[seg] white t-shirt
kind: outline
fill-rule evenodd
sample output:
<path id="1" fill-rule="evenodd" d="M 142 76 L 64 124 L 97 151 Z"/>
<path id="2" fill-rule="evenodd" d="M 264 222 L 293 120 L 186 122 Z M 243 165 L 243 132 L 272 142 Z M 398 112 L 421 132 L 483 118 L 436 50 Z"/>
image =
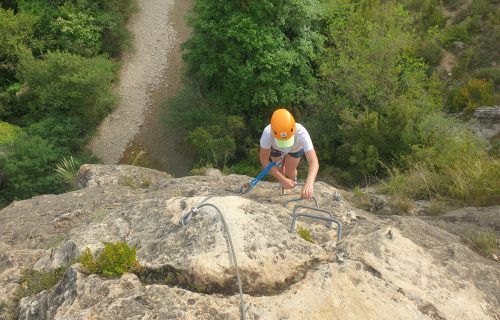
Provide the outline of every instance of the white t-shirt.
<path id="1" fill-rule="evenodd" d="M 264 130 L 260 140 L 260 145 L 262 148 L 269 149 L 272 147 L 274 149 L 280 151 L 284 153 L 293 153 L 298 151 L 302 149 L 306 152 L 314 149 L 312 141 L 308 132 L 300 123 L 296 123 L 296 131 L 294 135 L 294 144 L 292 147 L 283 149 L 278 147 L 275 142 L 275 138 L 271 131 L 271 125 L 269 124 Z"/>

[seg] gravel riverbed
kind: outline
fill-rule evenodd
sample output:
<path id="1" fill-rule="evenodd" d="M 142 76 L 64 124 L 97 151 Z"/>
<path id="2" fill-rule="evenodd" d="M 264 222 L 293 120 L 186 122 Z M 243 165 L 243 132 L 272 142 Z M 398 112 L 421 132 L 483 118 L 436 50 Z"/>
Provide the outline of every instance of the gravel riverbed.
<path id="1" fill-rule="evenodd" d="M 175 4 L 175 0 L 138 0 L 139 11 L 130 18 L 129 28 L 134 38 L 134 49 L 123 56 L 119 79 L 119 83 L 116 89 L 119 99 L 115 110 L 99 125 L 97 133 L 89 144 L 89 149 L 106 164 L 117 164 L 127 147 L 139 132 L 145 121 L 145 115 L 151 105 L 151 96 L 160 85 L 165 72 L 169 64 L 169 53 L 177 42 L 176 32 L 169 20 L 169 15 Z"/>

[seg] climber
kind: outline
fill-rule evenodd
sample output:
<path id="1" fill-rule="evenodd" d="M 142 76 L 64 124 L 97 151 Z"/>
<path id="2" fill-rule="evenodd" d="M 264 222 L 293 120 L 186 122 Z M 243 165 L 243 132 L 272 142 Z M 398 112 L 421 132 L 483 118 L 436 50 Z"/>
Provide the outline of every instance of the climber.
<path id="1" fill-rule="evenodd" d="M 284 189 L 290 189 L 296 187 L 297 173 L 297 167 L 301 157 L 304 153 L 308 163 L 308 174 L 301 191 L 301 198 L 306 199 L 312 198 L 313 194 L 313 186 L 319 167 L 318 159 L 308 132 L 301 124 L 296 123 L 291 113 L 285 109 L 277 109 L 273 114 L 271 118 L 271 124 L 265 127 L 260 140 L 260 162 L 264 168 L 272 161 L 279 161 L 281 156 L 285 155 L 283 160 L 281 169 L 274 167 L 268 172 L 279 181 Z"/>

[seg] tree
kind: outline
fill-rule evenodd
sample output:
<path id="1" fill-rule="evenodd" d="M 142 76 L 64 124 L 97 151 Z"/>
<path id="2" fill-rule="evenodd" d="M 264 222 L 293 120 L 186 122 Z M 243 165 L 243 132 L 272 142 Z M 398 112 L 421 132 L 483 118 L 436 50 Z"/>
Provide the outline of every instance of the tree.
<path id="1" fill-rule="evenodd" d="M 28 90 L 21 97 L 22 101 L 30 107 L 30 116 L 34 119 L 38 120 L 51 113 L 61 113 L 70 116 L 78 116 L 82 119 L 83 125 L 92 126 L 96 125 L 111 109 L 115 100 L 115 95 L 111 92 L 116 65 L 108 60 L 99 57 L 88 59 L 72 54 L 64 52 L 49 52 L 42 61 L 28 57 L 22 60 L 19 67 L 17 76 Z"/>
<path id="2" fill-rule="evenodd" d="M 61 8 L 61 14 L 51 25 L 51 29 L 56 33 L 60 48 L 64 50 L 84 56 L 91 57 L 100 53 L 102 45 L 101 32 L 102 34 L 102 28 L 95 23 L 95 18 L 88 13 L 79 11 L 71 5 L 66 5 Z"/>
<path id="3" fill-rule="evenodd" d="M 62 181 L 59 180 L 54 170 L 55 164 L 67 154 L 43 138 L 22 133 L 17 138 L 14 142 L 4 147 L 4 151 L 0 155 L 0 173 L 2 173 L 2 183 L 0 186 L 0 202 L 6 203 L 18 199 L 25 199 L 39 194 L 60 191 L 63 187 Z"/>
<path id="4" fill-rule="evenodd" d="M 312 93 L 311 86 L 314 81 L 313 60 L 318 48 L 321 47 L 323 38 L 314 28 L 315 8 L 319 5 L 316 0 L 298 1 L 261 0 L 245 2 L 198 0 L 195 4 L 189 21 L 193 29 L 192 37 L 183 47 L 188 73 L 198 80 L 205 95 L 234 114 L 245 114 L 249 116 L 268 106 L 298 104 L 304 102 Z"/>
<path id="5" fill-rule="evenodd" d="M 14 78 L 16 66 L 21 55 L 27 52 L 27 48 L 31 39 L 33 32 L 33 27 L 36 22 L 36 18 L 32 15 L 24 13 L 13 14 L 15 13 L 11 10 L 6 10 L 0 7 L 0 88 L 1 88 Z"/>
<path id="6" fill-rule="evenodd" d="M 362 1 L 332 1 L 325 29 L 328 37 L 324 54 L 320 60 L 320 74 L 322 78 L 323 96 L 340 105 L 319 107 L 335 110 L 334 119 L 338 119 L 337 140 L 327 140 L 328 144 L 320 144 L 320 153 L 333 153 L 333 162 L 350 171 L 354 180 L 377 173 L 382 168 L 381 161 L 388 163 L 403 155 L 411 152 L 411 145 L 417 142 L 414 132 L 415 126 L 422 115 L 436 108 L 435 101 L 429 89 L 424 84 L 429 82 L 425 73 L 426 67 L 420 60 L 414 57 L 414 42 L 411 31 L 411 21 L 403 8 L 391 2 L 383 3 L 377 1 L 366 0 Z M 313 133 L 321 126 L 315 125 L 313 129 Z M 319 123 L 319 118 L 312 122 Z"/>
<path id="7" fill-rule="evenodd" d="M 6 122 L 1 122 L 0 120 L 0 147 L 3 145 L 12 143 L 16 138 L 22 131 L 20 127 L 10 124 Z"/>

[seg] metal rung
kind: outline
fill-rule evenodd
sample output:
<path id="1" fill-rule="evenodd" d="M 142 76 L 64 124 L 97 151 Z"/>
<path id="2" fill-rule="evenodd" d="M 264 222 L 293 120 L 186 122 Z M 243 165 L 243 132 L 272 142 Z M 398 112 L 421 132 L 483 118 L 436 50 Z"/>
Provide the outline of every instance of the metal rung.
<path id="1" fill-rule="evenodd" d="M 290 229 L 290 233 L 294 233 L 295 229 L 295 223 L 298 217 L 306 217 L 319 220 L 326 221 L 330 222 L 329 227 L 330 228 L 332 227 L 332 223 L 336 223 L 338 227 L 337 236 L 337 241 L 341 240 L 342 234 L 342 226 L 340 222 L 335 218 L 334 218 L 332 213 L 326 210 L 300 205 L 296 205 L 293 210 L 292 221 Z M 324 217 L 316 215 L 304 213 L 297 213 L 297 210 L 302 208 L 320 212 L 327 213 L 330 217 Z"/>
<path id="2" fill-rule="evenodd" d="M 297 180 L 299 181 L 295 181 L 295 186 L 301 186 L 305 185 L 305 181 L 303 180 Z M 281 186 L 281 196 L 283 196 L 285 192 L 285 188 L 284 190 L 283 186 Z"/>

